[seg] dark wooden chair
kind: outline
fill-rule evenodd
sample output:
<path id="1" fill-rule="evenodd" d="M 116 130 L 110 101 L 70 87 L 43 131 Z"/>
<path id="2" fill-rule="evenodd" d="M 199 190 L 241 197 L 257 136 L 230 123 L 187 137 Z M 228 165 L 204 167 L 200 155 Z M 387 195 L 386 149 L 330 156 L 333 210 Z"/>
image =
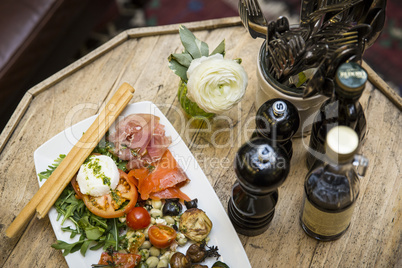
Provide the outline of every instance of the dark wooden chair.
<path id="1" fill-rule="evenodd" d="M 31 87 L 68 65 L 93 28 L 117 14 L 117 7 L 114 0 L 0 0 L 0 133 L 4 127 L 24 94 Z"/>

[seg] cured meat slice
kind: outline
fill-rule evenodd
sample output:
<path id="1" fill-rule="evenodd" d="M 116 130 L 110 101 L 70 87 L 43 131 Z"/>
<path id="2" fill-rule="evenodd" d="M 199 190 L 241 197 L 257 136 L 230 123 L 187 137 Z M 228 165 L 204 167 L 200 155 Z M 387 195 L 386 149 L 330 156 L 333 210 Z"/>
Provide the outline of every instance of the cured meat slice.
<path id="1" fill-rule="evenodd" d="M 156 116 L 149 114 L 133 114 L 126 117 L 116 125 L 115 132 L 109 135 L 108 139 L 115 144 L 116 147 L 119 151 L 121 145 L 128 147 L 130 149 L 136 149 L 145 150 L 151 139 L 155 128 L 159 123 L 160 118 Z"/>
<path id="2" fill-rule="evenodd" d="M 156 116 L 148 114 L 133 114 L 128 116 L 118 123 L 115 128 L 115 132 L 109 135 L 108 140 L 115 144 L 114 154 L 118 157 L 123 160 L 129 161 L 127 165 L 127 169 L 138 169 L 160 160 L 171 143 L 172 141 L 171 137 L 165 136 L 165 126 L 159 123 L 160 118 Z"/>
<path id="3" fill-rule="evenodd" d="M 191 199 L 177 187 L 175 186 L 176 187 L 171 187 L 166 189 L 159 192 L 151 193 L 149 197 L 154 200 L 166 199 L 177 198 L 187 201 L 191 201 Z"/>
<path id="4" fill-rule="evenodd" d="M 182 185 L 188 182 L 189 180 L 185 174 L 180 168 L 169 150 L 166 151 L 161 160 L 156 164 L 155 168 L 152 172 L 149 167 L 134 170 L 133 174 L 138 180 L 138 190 L 141 195 L 141 199 L 146 200 L 149 198 L 150 194 L 162 191 L 168 188 L 176 186 L 178 184 Z"/>
<path id="5" fill-rule="evenodd" d="M 153 162 L 158 161 L 164 154 L 168 147 L 172 142 L 172 140 L 170 136 L 169 137 L 165 136 L 165 129 L 164 125 L 160 124 L 159 123 L 156 127 L 151 140 L 147 147 L 147 151 L 149 156 L 152 161 Z"/>

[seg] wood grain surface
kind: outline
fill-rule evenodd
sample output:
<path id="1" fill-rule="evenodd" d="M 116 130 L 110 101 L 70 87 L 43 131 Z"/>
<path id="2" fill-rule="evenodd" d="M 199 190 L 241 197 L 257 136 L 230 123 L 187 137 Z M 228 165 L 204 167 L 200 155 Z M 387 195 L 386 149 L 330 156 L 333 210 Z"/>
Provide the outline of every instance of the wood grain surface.
<path id="1" fill-rule="evenodd" d="M 232 165 L 236 151 L 250 136 L 254 127 L 255 97 L 257 87 L 256 68 L 257 54 L 263 40 L 252 39 L 237 18 L 224 19 L 186 24 L 198 38 L 208 43 L 213 49 L 222 39 L 226 39 L 226 58 L 242 58 L 242 64 L 249 75 L 249 86 L 242 102 L 229 111 L 208 121 L 197 121 L 184 116 L 176 96 L 179 79 L 168 67 L 167 57 L 173 52 L 180 53 L 183 48 L 177 33 L 178 25 L 150 28 L 133 29 L 125 32 L 99 49 L 46 80 L 29 91 L 5 131 L 0 137 L 0 254 L 0 267 L 68 267 L 61 253 L 50 247 L 56 239 L 48 218 L 40 220 L 33 218 L 21 236 L 11 239 L 5 237 L 5 230 L 22 208 L 32 197 L 38 189 L 33 153 L 39 146 L 64 129 L 98 112 L 102 104 L 106 102 L 124 81 L 136 88 L 135 101 L 152 101 L 159 107 L 179 133 L 198 161 L 225 208 L 230 197 L 231 188 L 236 179 Z M 368 133 L 361 152 L 370 160 L 370 165 L 366 176 L 360 181 L 360 193 L 349 229 L 341 239 L 333 242 L 319 242 L 307 236 L 300 227 L 299 220 L 303 196 L 303 183 L 307 170 L 305 166 L 305 146 L 308 142 L 309 137 L 294 140 L 294 152 L 290 174 L 279 190 L 279 200 L 274 218 L 267 232 L 255 237 L 239 236 L 253 267 L 402 267 L 402 201 L 401 180 L 402 148 L 400 138 L 402 127 L 401 113 L 381 92 L 368 85 L 361 99 L 368 122 Z"/>

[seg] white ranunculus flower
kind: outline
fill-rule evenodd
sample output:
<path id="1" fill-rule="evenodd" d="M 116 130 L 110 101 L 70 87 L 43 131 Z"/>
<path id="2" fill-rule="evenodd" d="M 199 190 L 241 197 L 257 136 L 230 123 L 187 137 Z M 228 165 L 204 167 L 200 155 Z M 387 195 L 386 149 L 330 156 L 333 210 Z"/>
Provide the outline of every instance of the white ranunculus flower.
<path id="1" fill-rule="evenodd" d="M 190 100 L 197 103 L 200 108 L 209 113 L 219 113 L 228 110 L 241 100 L 245 93 L 248 82 L 247 74 L 242 66 L 235 61 L 224 59 L 221 54 L 215 54 L 206 58 L 205 56 L 193 60 L 190 65 L 187 71 L 188 82 L 187 85 L 188 88 L 187 95 Z"/>

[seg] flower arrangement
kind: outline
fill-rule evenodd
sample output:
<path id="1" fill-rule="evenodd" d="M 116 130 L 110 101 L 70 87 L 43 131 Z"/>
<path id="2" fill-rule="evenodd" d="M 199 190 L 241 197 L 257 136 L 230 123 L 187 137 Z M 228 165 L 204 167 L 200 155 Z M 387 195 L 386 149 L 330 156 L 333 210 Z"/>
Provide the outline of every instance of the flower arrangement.
<path id="1" fill-rule="evenodd" d="M 171 54 L 168 59 L 170 69 L 181 78 L 178 93 L 178 98 L 183 109 L 191 116 L 203 116 L 208 117 L 227 111 L 240 101 L 244 95 L 248 82 L 247 74 L 244 69 L 240 64 L 242 60 L 238 59 L 234 60 L 224 59 L 225 53 L 225 40 L 223 40 L 210 54 L 208 44 L 196 38 L 194 34 L 182 24 L 179 29 L 180 38 L 185 50 L 181 53 Z"/>

